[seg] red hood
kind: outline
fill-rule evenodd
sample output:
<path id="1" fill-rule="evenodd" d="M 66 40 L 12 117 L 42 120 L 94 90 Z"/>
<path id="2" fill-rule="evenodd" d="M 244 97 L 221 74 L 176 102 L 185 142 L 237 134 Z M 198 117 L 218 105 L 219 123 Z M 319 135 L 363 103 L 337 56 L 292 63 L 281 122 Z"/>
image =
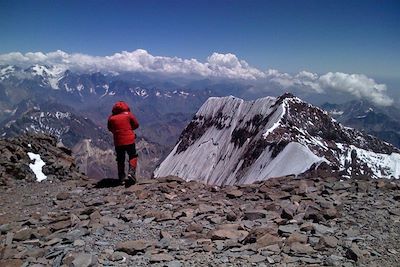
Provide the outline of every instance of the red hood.
<path id="1" fill-rule="evenodd" d="M 130 112 L 130 108 L 129 107 L 125 102 L 121 101 L 120 101 L 116 103 L 115 103 L 112 109 L 112 114 L 114 115 L 124 112 Z"/>

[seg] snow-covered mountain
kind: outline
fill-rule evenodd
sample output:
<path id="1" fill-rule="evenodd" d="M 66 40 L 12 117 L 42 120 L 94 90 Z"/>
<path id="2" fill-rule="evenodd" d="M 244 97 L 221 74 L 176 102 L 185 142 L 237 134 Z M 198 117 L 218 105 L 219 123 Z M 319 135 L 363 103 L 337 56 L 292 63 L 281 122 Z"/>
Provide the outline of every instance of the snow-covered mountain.
<path id="1" fill-rule="evenodd" d="M 156 170 L 153 176 L 158 177 L 170 175 L 180 176 L 188 180 L 198 180 L 206 183 L 219 185 L 228 184 L 246 184 L 278 176 L 302 173 L 323 162 L 327 162 L 332 166 L 343 171 L 344 176 L 353 177 L 367 176 L 374 177 L 391 177 L 400 178 L 400 150 L 376 138 L 353 129 L 344 127 L 329 116 L 328 113 L 301 100 L 289 94 L 285 94 L 277 98 L 269 97 L 247 102 L 236 97 L 209 98 L 182 133 L 176 145 L 172 151 Z"/>

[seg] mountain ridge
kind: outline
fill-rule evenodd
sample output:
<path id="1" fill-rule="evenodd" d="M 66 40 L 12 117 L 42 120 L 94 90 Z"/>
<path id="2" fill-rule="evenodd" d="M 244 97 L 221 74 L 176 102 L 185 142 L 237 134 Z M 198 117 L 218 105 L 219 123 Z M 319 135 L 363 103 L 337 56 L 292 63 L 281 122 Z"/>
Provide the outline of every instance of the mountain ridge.
<path id="1" fill-rule="evenodd" d="M 210 184 L 223 184 L 250 183 L 276 176 L 302 173 L 314 165 L 327 161 L 336 168 L 342 169 L 350 176 L 355 174 L 350 164 L 358 164 L 360 176 L 370 174 L 375 177 L 390 176 L 398 177 L 400 173 L 400 167 L 395 164 L 400 158 L 399 149 L 374 137 L 362 133 L 356 130 L 344 127 L 329 116 L 327 112 L 311 105 L 290 94 L 285 94 L 277 98 L 268 97 L 249 102 L 233 97 L 211 98 L 201 107 L 192 120 L 182 133 L 174 149 L 154 173 L 156 177 L 174 175 L 190 179 L 197 179 Z M 297 154 L 291 167 L 285 160 L 293 154 Z M 352 158 L 351 153 L 358 153 L 359 157 Z M 382 153 L 393 154 L 393 158 L 386 156 Z M 373 160 L 367 159 L 372 155 Z"/>

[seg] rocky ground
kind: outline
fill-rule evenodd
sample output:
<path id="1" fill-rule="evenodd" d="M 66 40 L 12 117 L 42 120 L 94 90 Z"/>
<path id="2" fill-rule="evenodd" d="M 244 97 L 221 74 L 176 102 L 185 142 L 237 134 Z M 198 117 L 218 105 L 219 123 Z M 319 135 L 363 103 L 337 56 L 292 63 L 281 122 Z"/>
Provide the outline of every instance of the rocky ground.
<path id="1" fill-rule="evenodd" d="M 150 264 L 157 266 L 379 266 L 400 266 L 400 182 L 391 180 L 341 180 L 337 178 L 282 177 L 251 185 L 217 188 L 194 182 L 186 182 L 174 176 L 155 180 L 139 180 L 138 184 L 127 188 L 106 181 L 96 185 L 89 181 L 79 180 L 34 182 L 18 181 L 12 186 L 0 186 L 0 245 L 0 266 L 146 266 Z"/>

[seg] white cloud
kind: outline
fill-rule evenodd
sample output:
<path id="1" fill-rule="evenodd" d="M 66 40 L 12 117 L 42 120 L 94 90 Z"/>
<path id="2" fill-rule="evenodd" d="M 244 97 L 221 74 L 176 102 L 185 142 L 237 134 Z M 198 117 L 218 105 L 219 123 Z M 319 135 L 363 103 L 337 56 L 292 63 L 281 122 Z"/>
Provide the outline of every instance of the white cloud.
<path id="1" fill-rule="evenodd" d="M 246 61 L 239 59 L 236 55 L 229 53 L 225 54 L 215 53 L 208 57 L 206 62 L 201 62 L 196 59 L 186 59 L 175 57 L 154 56 L 141 48 L 131 52 L 126 51 L 103 57 L 77 53 L 71 54 L 58 50 L 54 52 L 45 53 L 39 52 L 22 54 L 18 52 L 14 52 L 0 55 L 0 65 L 17 65 L 23 67 L 28 67 L 35 64 L 54 66 L 59 70 L 69 69 L 73 71 L 117 73 L 130 72 L 159 73 L 169 75 L 188 75 L 202 77 L 254 80 L 276 84 L 284 88 L 298 88 L 316 93 L 323 93 L 329 90 L 348 93 L 358 98 L 365 98 L 379 105 L 390 105 L 394 102 L 386 94 L 386 84 L 379 84 L 372 79 L 362 74 L 348 74 L 338 72 L 334 73 L 330 72 L 322 75 L 306 71 L 302 71 L 294 75 L 286 73 L 273 69 L 262 71 L 249 65 Z"/>
<path id="2" fill-rule="evenodd" d="M 250 67 L 248 63 L 238 59 L 234 54 L 221 54 L 215 53 L 208 57 L 207 62 L 202 63 L 195 59 L 185 59 L 174 57 L 153 56 L 143 49 L 139 49 L 132 52 L 123 51 L 110 56 L 100 57 L 76 53 L 72 55 L 59 50 L 54 52 L 46 53 L 39 52 L 22 54 L 18 52 L 0 55 L 0 64 L 8 64 L 28 67 L 34 64 L 43 64 L 78 71 L 124 72 L 128 71 L 135 72 L 161 73 L 165 74 L 184 75 L 195 75 L 207 77 L 213 77 L 243 79 L 257 79 L 266 76 L 263 72 L 255 68 Z"/>
<path id="3" fill-rule="evenodd" d="M 347 92 L 359 98 L 366 98 L 371 100 L 376 104 L 384 106 L 388 106 L 393 104 L 393 100 L 385 94 L 387 89 L 386 84 L 378 84 L 372 79 L 364 75 L 360 74 L 349 74 L 338 72 L 334 73 L 330 72 L 321 76 L 320 76 L 318 80 L 322 87 L 331 88 L 335 90 L 340 91 Z"/>
<path id="4" fill-rule="evenodd" d="M 267 79 L 271 82 L 276 83 L 285 88 L 295 87 L 318 93 L 324 93 L 329 90 L 348 93 L 360 99 L 367 99 L 378 105 L 385 106 L 393 105 L 393 99 L 386 95 L 387 88 L 385 84 L 379 84 L 374 80 L 362 74 L 349 74 L 338 72 L 330 72 L 320 75 L 306 71 L 302 71 L 295 75 L 291 75 L 286 73 L 280 73 L 279 71 L 271 69 L 266 71 L 267 75 Z"/>

